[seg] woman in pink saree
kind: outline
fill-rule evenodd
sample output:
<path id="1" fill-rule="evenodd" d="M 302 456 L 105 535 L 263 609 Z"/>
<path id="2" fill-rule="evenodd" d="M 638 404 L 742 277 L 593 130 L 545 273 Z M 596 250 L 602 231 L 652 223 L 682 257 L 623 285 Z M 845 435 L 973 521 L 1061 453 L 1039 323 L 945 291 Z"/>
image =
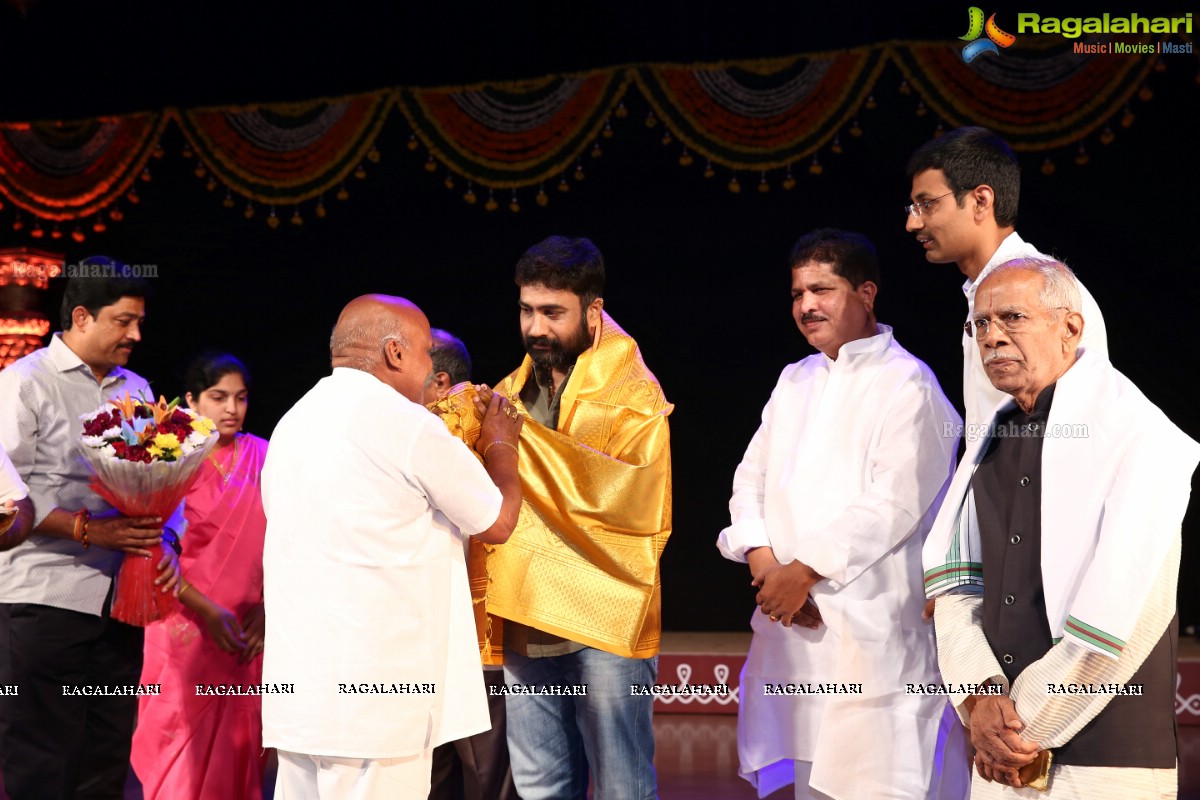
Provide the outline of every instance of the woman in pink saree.
<path id="1" fill-rule="evenodd" d="M 187 527 L 179 560 L 184 585 L 178 596 L 182 607 L 163 621 L 147 627 L 142 684 L 160 684 L 161 695 L 141 697 L 130 759 L 148 800 L 200 800 L 208 798 L 261 798 L 264 758 L 261 743 L 261 697 L 255 692 L 261 682 L 264 629 L 262 557 L 265 523 L 258 484 L 268 442 L 240 431 L 246 414 L 249 377 L 244 365 L 231 355 L 217 354 L 201 356 L 187 369 L 187 405 L 215 422 L 220 439 L 184 502 Z"/>

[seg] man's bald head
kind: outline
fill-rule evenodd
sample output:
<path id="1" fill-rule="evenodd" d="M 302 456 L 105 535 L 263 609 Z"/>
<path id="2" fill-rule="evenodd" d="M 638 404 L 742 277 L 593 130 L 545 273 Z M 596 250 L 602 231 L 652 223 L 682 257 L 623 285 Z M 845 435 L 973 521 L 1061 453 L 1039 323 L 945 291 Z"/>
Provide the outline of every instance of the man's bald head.
<path id="1" fill-rule="evenodd" d="M 370 373 L 414 402 L 420 402 L 423 386 L 432 369 L 429 354 L 431 339 L 428 320 L 417 306 L 404 298 L 379 294 L 356 297 L 344 307 L 334 328 L 330 343 L 332 366 L 356 369 Z"/>

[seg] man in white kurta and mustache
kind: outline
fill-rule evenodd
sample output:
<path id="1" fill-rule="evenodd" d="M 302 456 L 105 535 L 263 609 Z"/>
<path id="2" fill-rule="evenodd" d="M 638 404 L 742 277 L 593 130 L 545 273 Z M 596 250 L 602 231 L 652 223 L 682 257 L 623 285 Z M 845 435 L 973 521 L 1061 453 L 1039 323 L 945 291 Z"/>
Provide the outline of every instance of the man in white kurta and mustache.
<path id="1" fill-rule="evenodd" d="M 738 738 L 741 774 L 764 796 L 794 781 L 796 798 L 851 800 L 961 798 L 965 792 L 966 756 L 960 752 L 940 759 L 939 721 L 948 708 L 945 697 L 926 691 L 939 683 L 932 626 L 922 618 L 921 546 L 953 466 L 961 422 L 929 368 L 898 345 L 889 326 L 877 323 L 873 312 L 880 275 L 874 247 L 860 234 L 822 228 L 799 239 L 791 253 L 793 316 L 803 336 L 820 352 L 785 368 L 764 410 L 761 424 L 735 474 L 730 525 L 720 535 L 717 546 L 728 559 L 749 563 L 760 609 L 751 620 L 754 636 L 741 679 Z"/>

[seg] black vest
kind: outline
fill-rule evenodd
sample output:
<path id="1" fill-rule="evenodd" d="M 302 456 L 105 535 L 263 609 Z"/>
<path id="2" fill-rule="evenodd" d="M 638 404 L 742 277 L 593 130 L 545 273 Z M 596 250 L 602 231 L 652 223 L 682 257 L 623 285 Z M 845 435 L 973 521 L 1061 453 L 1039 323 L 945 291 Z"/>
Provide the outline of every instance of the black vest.
<path id="1" fill-rule="evenodd" d="M 1033 413 L 1026 416 L 1019 408 L 998 417 L 988 449 L 972 480 L 983 553 L 984 597 L 983 630 L 1010 684 L 1028 665 L 1042 657 L 1053 645 L 1047 621 L 1041 571 L 1041 534 L 1042 438 L 1053 395 L 1053 385 L 1039 395 Z M 1118 696 L 1065 745 L 1055 749 L 1055 764 L 1104 767 L 1175 768 L 1177 759 L 1176 719 L 1174 711 L 1178 624 L 1176 617 L 1127 685 L 1143 685 L 1143 695 Z M 1045 687 L 1029 687 L 1033 691 L 1045 691 Z"/>

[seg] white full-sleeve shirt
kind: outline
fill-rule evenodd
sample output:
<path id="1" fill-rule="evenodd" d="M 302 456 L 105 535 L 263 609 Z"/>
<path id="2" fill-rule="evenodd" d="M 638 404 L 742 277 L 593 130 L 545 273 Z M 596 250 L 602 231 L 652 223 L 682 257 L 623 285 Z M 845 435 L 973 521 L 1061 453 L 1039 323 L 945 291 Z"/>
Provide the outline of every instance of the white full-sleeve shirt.
<path id="1" fill-rule="evenodd" d="M 844 344 L 835 361 L 819 353 L 784 369 L 734 479 L 730 526 L 720 533 L 717 546 L 728 559 L 745 562 L 748 549 L 769 545 L 781 564 L 799 559 L 825 577 L 810 592 L 825 622 L 817 631 L 774 623 L 755 609 L 751 620 L 754 636 L 742 676 L 739 715 L 739 772 L 765 795 L 794 780 L 801 782 L 795 797 L 812 797 L 807 786 L 837 800 L 887 796 L 928 797 L 944 698 L 906 692 L 907 686 L 938 681 L 932 626 L 922 619 L 921 546 L 953 464 L 961 421 L 928 367 L 895 343 L 889 327 L 880 324 L 878 335 Z M 769 687 L 833 685 L 860 691 L 782 696 L 767 694 Z"/>
<path id="2" fill-rule="evenodd" d="M 364 371 L 339 368 L 309 391 L 282 419 L 274 432 L 262 479 L 263 505 L 268 519 L 264 552 L 264 591 L 268 623 L 264 650 L 263 745 L 306 754 L 358 758 L 393 758 L 415 754 L 434 745 L 488 729 L 490 725 L 479 662 L 461 534 L 473 535 L 490 527 L 498 516 L 503 497 L 473 454 L 447 431 L 440 419 Z"/>

